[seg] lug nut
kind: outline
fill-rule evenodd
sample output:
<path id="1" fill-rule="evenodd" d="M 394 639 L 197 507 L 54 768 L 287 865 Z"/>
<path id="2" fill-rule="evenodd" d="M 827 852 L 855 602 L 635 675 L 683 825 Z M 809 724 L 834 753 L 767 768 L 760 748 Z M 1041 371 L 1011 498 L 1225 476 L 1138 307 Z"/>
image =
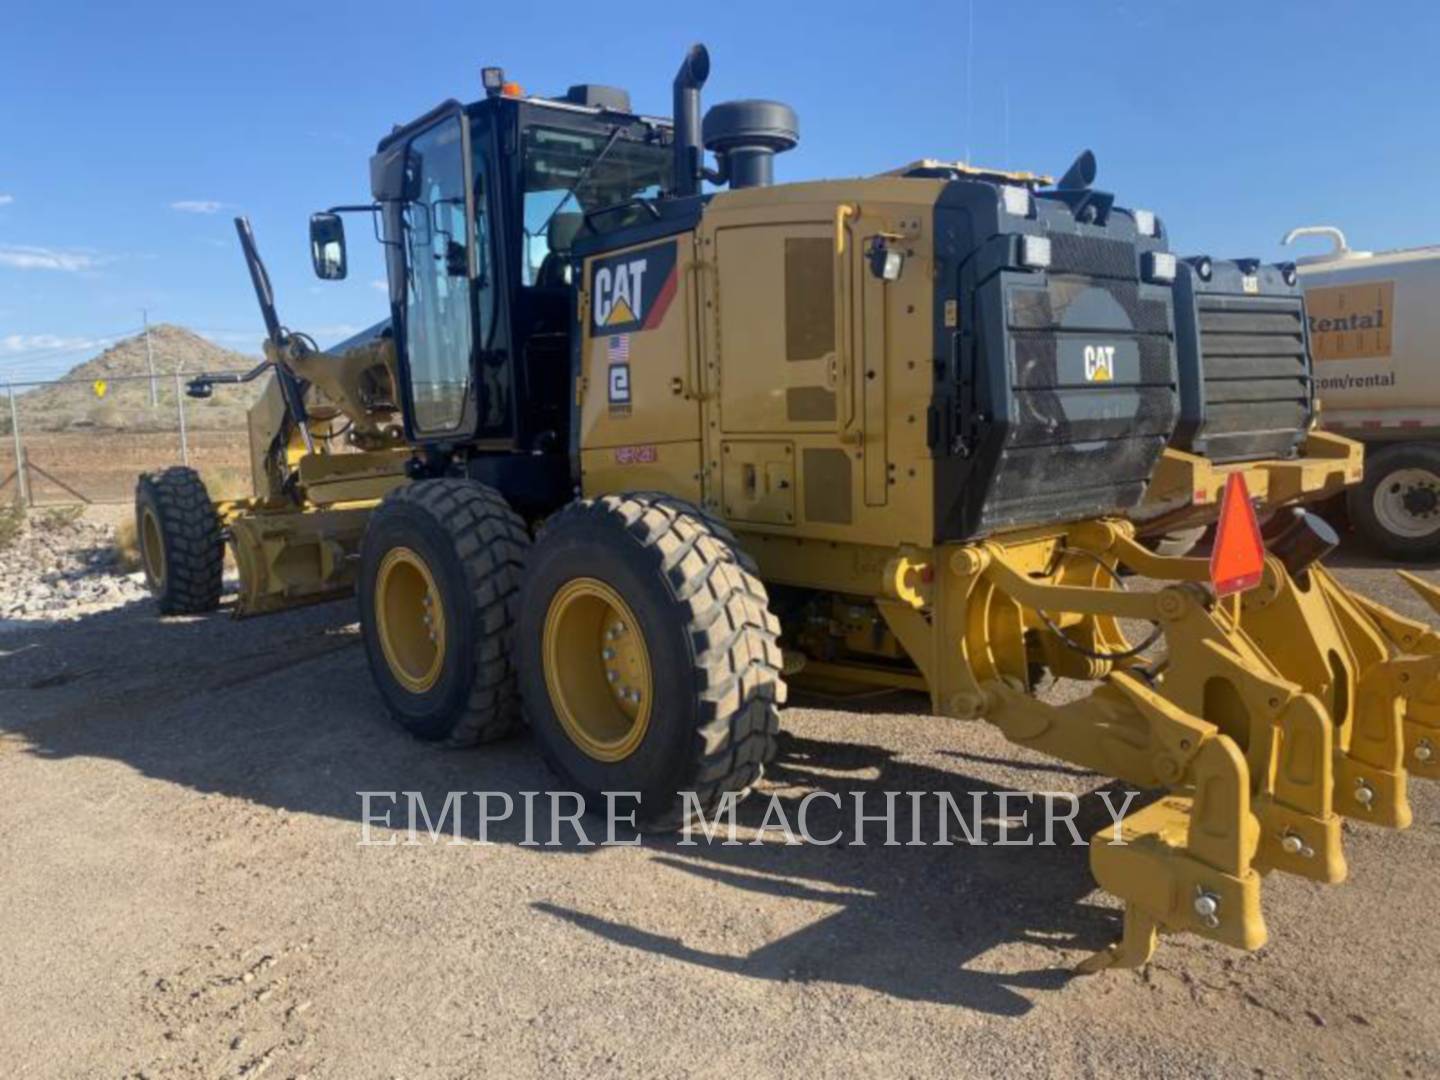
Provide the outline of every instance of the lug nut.
<path id="1" fill-rule="evenodd" d="M 1418 743 L 1414 751 L 1415 759 L 1421 762 L 1428 762 L 1433 759 L 1434 753 L 1433 748 L 1428 739 L 1422 739 Z"/>
<path id="2" fill-rule="evenodd" d="M 607 669 L 607 679 L 611 684 L 616 683 L 619 677 L 619 673 L 612 669 Z"/>
<path id="3" fill-rule="evenodd" d="M 1315 853 L 1313 848 L 1306 844 L 1302 837 L 1292 832 L 1287 832 L 1281 839 L 1282 850 L 1287 854 L 1301 856 L 1305 858 L 1313 858 Z"/>
<path id="4" fill-rule="evenodd" d="M 1220 902 L 1219 897 L 1215 894 L 1199 889 L 1195 898 L 1193 906 L 1195 912 L 1206 926 L 1213 929 L 1220 925 L 1218 914 Z"/>
<path id="5" fill-rule="evenodd" d="M 1375 796 L 1375 790 L 1365 780 L 1361 779 L 1357 781 L 1357 785 L 1355 796 L 1356 801 L 1367 808 L 1373 803 Z"/>
<path id="6" fill-rule="evenodd" d="M 605 647 L 602 651 L 602 658 L 607 661 L 614 659 L 616 654 L 614 649 L 610 647 Z"/>

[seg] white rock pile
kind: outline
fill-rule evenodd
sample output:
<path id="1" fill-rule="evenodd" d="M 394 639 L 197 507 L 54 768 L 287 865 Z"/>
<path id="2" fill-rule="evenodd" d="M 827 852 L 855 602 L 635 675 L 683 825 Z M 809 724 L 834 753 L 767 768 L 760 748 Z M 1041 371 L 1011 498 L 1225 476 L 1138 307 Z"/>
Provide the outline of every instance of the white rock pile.
<path id="1" fill-rule="evenodd" d="M 0 630 L 5 623 L 66 620 L 128 604 L 149 596 L 142 573 L 125 571 L 114 549 L 114 529 L 90 522 L 60 511 L 31 510 L 20 530 L 0 551 Z"/>

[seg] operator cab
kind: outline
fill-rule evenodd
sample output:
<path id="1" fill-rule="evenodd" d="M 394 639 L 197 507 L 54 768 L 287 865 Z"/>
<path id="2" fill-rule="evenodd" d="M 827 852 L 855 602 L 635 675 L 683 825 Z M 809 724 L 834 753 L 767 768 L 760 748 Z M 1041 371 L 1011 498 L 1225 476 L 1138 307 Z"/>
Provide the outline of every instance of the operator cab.
<path id="1" fill-rule="evenodd" d="M 439 467 L 463 458 L 466 471 L 509 492 L 530 492 L 536 504 L 521 511 L 541 512 L 568 499 L 574 482 L 570 474 L 570 403 L 574 393 L 571 363 L 573 245 L 577 237 L 624 227 L 645 217 L 653 200 L 672 191 L 673 155 L 671 121 L 634 115 L 624 90 L 578 85 L 559 99 L 528 97 L 492 69 L 485 69 L 487 97 L 468 106 L 452 100 L 385 137 L 371 161 L 372 207 L 338 207 L 312 218 L 311 237 L 316 273 L 324 279 L 345 276 L 344 238 L 338 213 L 364 210 L 378 215 L 378 236 L 385 247 L 393 333 L 407 439 Z"/>

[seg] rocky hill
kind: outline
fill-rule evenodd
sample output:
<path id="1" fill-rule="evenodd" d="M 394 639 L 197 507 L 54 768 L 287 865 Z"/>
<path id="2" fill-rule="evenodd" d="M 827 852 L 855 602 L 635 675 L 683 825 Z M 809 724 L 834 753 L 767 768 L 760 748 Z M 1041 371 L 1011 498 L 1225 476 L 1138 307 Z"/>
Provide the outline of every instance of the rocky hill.
<path id="1" fill-rule="evenodd" d="M 78 381 L 73 385 L 42 386 L 18 396 L 21 431 L 66 431 L 91 429 L 140 431 L 173 430 L 177 424 L 175 372 L 184 376 L 203 371 L 248 370 L 259 361 L 258 355 L 248 355 L 223 348 L 185 328 L 169 324 L 158 324 L 149 330 L 156 374 L 158 405 L 152 406 L 149 380 L 129 378 L 148 374 L 145 335 L 126 338 L 67 372 L 62 379 Z M 194 429 L 243 429 L 245 413 L 265 383 L 263 378 L 245 386 L 218 387 L 208 400 L 185 399 L 187 423 Z M 0 415 L 0 431 L 9 431 L 9 417 Z"/>

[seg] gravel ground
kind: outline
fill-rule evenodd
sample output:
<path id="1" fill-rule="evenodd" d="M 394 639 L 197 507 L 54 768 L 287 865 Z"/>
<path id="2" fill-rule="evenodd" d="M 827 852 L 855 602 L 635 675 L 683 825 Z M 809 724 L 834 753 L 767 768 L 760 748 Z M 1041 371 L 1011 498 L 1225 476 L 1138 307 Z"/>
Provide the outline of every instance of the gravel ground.
<path id="1" fill-rule="evenodd" d="M 1351 881 L 1333 888 L 1275 875 L 1264 884 L 1271 944 L 1247 955 L 1188 938 L 1167 940 L 1148 969 L 1079 979 L 1067 969 L 1117 933 L 1114 904 L 1093 890 L 1084 849 L 1065 847 L 880 847 L 819 847 L 686 845 L 648 836 L 640 847 L 527 846 L 518 825 L 492 827 L 489 844 L 361 846 L 361 791 L 422 791 L 436 808 L 448 791 L 543 792 L 554 784 L 528 737 L 478 751 L 438 751 L 397 732 L 373 693 L 349 603 L 236 624 L 223 616 L 158 620 L 148 602 L 121 598 L 113 609 L 26 615 L 0 628 L 0 1072 L 19 1077 L 307 1076 L 322 1077 L 853 1075 L 1435 1075 L 1440 1072 L 1440 935 L 1427 926 L 1440 878 L 1440 798 L 1432 785 L 1414 784 L 1415 826 L 1405 834 L 1347 827 Z M 880 792 L 1032 790 L 1083 793 L 1082 828 L 1104 825 L 1097 777 L 1013 748 L 985 725 L 929 719 L 915 697 L 883 697 L 846 710 L 812 698 L 786 711 L 780 762 L 763 786 L 791 811 L 809 790 Z M 1351 558 L 1340 573 L 1350 585 L 1417 615 L 1419 608 L 1388 571 Z M 816 834 L 833 832 L 834 808 L 817 802 Z M 740 816 L 753 828 L 764 801 L 751 799 Z"/>

